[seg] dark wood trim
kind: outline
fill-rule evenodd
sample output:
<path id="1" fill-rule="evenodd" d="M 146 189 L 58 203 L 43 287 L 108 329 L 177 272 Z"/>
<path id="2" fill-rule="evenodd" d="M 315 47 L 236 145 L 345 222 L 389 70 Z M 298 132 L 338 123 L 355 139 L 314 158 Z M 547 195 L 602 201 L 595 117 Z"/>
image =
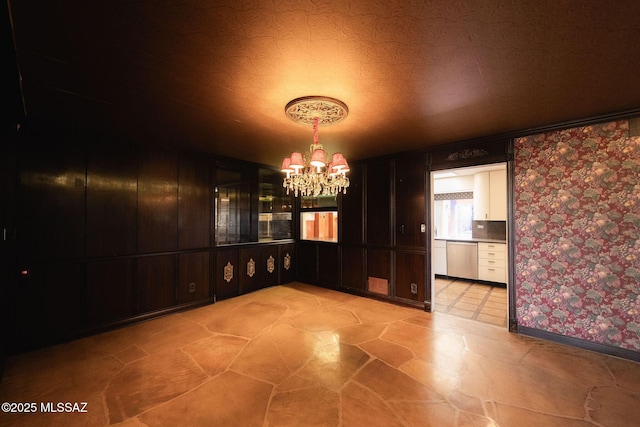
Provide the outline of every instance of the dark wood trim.
<path id="1" fill-rule="evenodd" d="M 637 362 L 640 362 L 640 352 L 625 349 L 604 344 L 592 342 L 577 338 L 562 335 L 529 327 L 518 326 L 518 333 L 522 335 L 554 342 L 560 344 L 596 352 Z"/>
<path id="2" fill-rule="evenodd" d="M 516 293 L 516 276 L 515 269 L 516 247 L 515 236 L 516 232 L 515 215 L 515 179 L 514 140 L 510 139 L 508 146 L 507 177 L 507 272 L 508 276 L 507 280 L 508 284 L 507 288 L 508 310 L 508 318 L 509 331 L 513 332 L 517 332 Z"/>

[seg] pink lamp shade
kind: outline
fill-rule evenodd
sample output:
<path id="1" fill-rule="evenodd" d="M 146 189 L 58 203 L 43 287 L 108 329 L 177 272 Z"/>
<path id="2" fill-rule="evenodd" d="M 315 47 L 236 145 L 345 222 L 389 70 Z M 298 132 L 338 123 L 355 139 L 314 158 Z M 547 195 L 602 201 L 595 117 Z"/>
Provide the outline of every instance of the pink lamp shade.
<path id="1" fill-rule="evenodd" d="M 294 152 L 291 154 L 289 167 L 295 170 L 304 168 L 304 163 L 302 154 L 299 152 Z"/>
<path id="2" fill-rule="evenodd" d="M 346 160 L 342 154 L 343 153 L 334 153 L 332 157 L 332 166 L 334 170 L 339 171 L 343 170 L 344 168 L 348 168 L 348 166 Z"/>
<path id="3" fill-rule="evenodd" d="M 287 177 L 289 177 L 291 173 L 295 172 L 295 170 L 294 169 L 290 167 L 290 161 L 291 161 L 290 157 L 285 157 L 283 160 L 281 168 L 281 172 L 283 172 L 287 174 Z"/>
<path id="4" fill-rule="evenodd" d="M 324 150 L 320 149 L 315 149 L 312 154 L 310 162 L 310 165 L 320 168 L 325 166 L 325 154 Z"/>

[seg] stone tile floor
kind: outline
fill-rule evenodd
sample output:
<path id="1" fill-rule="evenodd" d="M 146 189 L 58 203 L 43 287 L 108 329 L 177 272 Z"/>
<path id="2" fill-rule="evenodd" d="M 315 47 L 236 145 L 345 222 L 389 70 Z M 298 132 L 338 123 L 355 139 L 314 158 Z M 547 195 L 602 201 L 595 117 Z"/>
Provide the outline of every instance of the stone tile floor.
<path id="1" fill-rule="evenodd" d="M 87 426 L 113 425 L 126 426 L 469 426 L 636 426 L 640 417 L 640 364 L 510 333 L 506 329 L 440 313 L 430 313 L 298 283 L 263 290 L 207 306 L 49 348 L 9 358 L 0 388 L 0 402 L 35 402 L 39 411 L 31 414 L 0 413 L 0 425 Z M 61 402 L 87 402 L 86 413 L 42 413 L 41 408 Z"/>
<path id="2" fill-rule="evenodd" d="M 506 287 L 502 286 L 444 277 L 435 277 L 435 290 L 434 307 L 435 311 L 449 314 L 499 326 L 507 328 L 507 309 L 508 299 Z"/>

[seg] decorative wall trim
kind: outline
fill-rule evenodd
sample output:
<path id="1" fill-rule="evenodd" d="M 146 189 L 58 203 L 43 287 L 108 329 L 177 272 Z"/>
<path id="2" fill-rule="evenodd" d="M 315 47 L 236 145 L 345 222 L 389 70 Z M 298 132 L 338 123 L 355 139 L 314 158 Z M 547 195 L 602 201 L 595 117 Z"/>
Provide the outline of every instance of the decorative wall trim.
<path id="1" fill-rule="evenodd" d="M 253 277 L 255 274 L 255 261 L 251 257 L 250 259 L 247 263 L 247 274 L 249 277 Z"/>
<path id="2" fill-rule="evenodd" d="M 452 161 L 482 157 L 486 156 L 489 154 L 487 150 L 483 149 L 465 149 L 454 152 L 447 157 L 447 160 Z"/>
<path id="3" fill-rule="evenodd" d="M 527 327 L 519 326 L 518 331 L 519 334 L 554 342 L 559 344 L 563 344 L 588 350 L 633 361 L 640 362 L 640 352 L 638 352 L 584 340 L 553 333 L 537 329 Z"/>
<path id="4" fill-rule="evenodd" d="M 224 268 L 224 279 L 228 284 L 233 278 L 233 265 L 229 262 L 228 261 L 226 265 Z"/>
<path id="5" fill-rule="evenodd" d="M 469 199 L 473 199 L 473 192 L 459 192 L 455 193 L 442 193 L 434 194 L 434 199 L 435 201 L 442 200 L 456 200 Z"/>

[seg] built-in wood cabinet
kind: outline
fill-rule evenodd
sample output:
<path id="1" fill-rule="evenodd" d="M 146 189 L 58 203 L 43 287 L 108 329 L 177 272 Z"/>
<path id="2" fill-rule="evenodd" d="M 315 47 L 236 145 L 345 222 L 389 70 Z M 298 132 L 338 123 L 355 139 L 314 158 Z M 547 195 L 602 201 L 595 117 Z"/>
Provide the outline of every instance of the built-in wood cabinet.
<path id="1" fill-rule="evenodd" d="M 226 249 L 217 249 L 215 252 L 215 261 L 214 292 L 215 300 L 222 300 L 234 297 L 240 295 L 240 282 L 239 278 L 242 271 L 239 261 L 239 251 L 235 248 L 228 248 Z"/>
<path id="2" fill-rule="evenodd" d="M 278 252 L 278 257 L 277 261 L 279 264 L 279 279 L 278 283 L 283 284 L 289 283 L 295 281 L 297 273 L 297 256 L 295 248 L 295 244 L 291 243 L 277 244 Z"/>

